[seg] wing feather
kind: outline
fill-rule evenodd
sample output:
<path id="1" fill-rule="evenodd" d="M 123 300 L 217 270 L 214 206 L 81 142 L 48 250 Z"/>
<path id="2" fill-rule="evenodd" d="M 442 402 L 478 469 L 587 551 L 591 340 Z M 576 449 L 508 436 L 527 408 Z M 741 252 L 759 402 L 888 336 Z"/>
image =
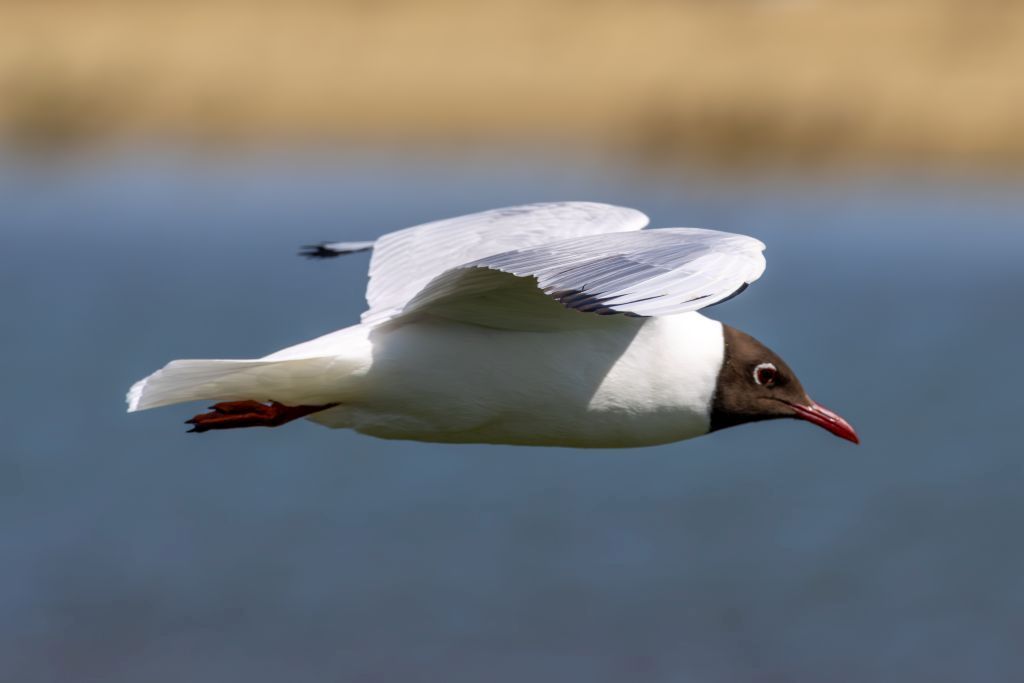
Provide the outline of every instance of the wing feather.
<path id="1" fill-rule="evenodd" d="M 516 329 L 532 329 L 520 281 L 528 279 L 542 296 L 533 299 L 539 313 L 542 299 L 555 300 L 568 309 L 589 313 L 646 316 L 668 315 L 698 310 L 733 297 L 761 275 L 765 269 L 764 244 L 751 237 L 718 231 L 692 228 L 671 228 L 580 237 L 487 256 L 449 269 L 432 279 L 404 307 L 397 317 L 434 313 L 474 323 L 485 317 L 490 327 L 500 318 L 501 292 L 516 290 L 516 321 L 505 321 L 501 326 Z M 488 303 L 486 315 L 481 313 L 480 297 L 486 294 Z M 552 310 L 544 308 L 542 318 L 550 323 Z"/>
<path id="2" fill-rule="evenodd" d="M 647 225 L 648 219 L 642 212 L 627 208 L 591 202 L 555 202 L 508 207 L 429 223 L 386 234 L 374 242 L 367 291 L 368 310 L 362 316 L 363 323 L 374 324 L 398 315 L 415 296 L 433 279 L 448 270 L 485 257 L 571 238 L 640 230 Z M 571 253 L 564 258 L 565 265 L 573 264 Z"/>

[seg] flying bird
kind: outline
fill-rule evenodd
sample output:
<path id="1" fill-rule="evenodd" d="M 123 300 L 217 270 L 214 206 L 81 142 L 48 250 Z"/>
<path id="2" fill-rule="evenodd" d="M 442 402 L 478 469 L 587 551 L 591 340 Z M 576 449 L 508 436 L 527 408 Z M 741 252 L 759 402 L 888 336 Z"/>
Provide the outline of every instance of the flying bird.
<path id="1" fill-rule="evenodd" d="M 175 360 L 132 386 L 127 396 L 129 412 L 195 400 L 217 401 L 209 410 L 188 420 L 193 432 L 283 424 L 301 418 L 382 438 L 454 443 L 486 443 L 578 447 L 635 447 L 675 442 L 745 423 L 781 418 L 802 419 L 858 444 L 856 431 L 843 418 L 812 400 L 786 362 L 750 335 L 697 312 L 739 294 L 765 271 L 764 243 L 744 235 L 697 228 L 646 229 L 648 218 L 637 210 L 593 202 L 555 202 L 501 208 L 401 229 L 367 242 L 325 243 L 306 248 L 304 255 L 317 259 L 372 249 L 365 310 L 360 323 L 253 360 Z"/>

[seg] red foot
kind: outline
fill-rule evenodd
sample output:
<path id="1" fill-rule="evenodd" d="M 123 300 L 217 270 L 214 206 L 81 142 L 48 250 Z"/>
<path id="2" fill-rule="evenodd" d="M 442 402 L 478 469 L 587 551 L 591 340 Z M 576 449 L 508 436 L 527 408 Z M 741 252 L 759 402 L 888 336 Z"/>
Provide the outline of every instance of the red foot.
<path id="1" fill-rule="evenodd" d="M 200 414 L 185 422 L 194 426 L 188 431 L 198 433 L 218 429 L 227 429 L 258 426 L 275 427 L 319 411 L 336 406 L 337 403 L 313 406 L 287 406 L 271 400 L 269 405 L 256 401 L 221 402 L 211 407 L 211 412 Z"/>

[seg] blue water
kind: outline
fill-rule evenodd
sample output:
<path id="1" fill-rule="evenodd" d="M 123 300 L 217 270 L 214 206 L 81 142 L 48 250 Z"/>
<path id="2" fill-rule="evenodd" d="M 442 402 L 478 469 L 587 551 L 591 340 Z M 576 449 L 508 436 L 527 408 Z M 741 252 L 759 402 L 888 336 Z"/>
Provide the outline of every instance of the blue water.
<path id="1" fill-rule="evenodd" d="M 466 158 L 361 154 L 275 155 L 212 159 L 151 152 L 67 161 L 0 160 L 2 448 L 0 458 L 0 679 L 14 681 L 847 681 L 1024 680 L 1024 450 L 1020 446 L 1024 353 L 1024 193 L 1018 185 L 973 179 L 707 178 L 495 155 Z M 762 339 L 790 362 L 813 397 L 849 418 L 864 440 L 859 448 L 796 421 L 750 425 L 684 443 L 632 451 L 585 451 L 386 442 L 303 422 L 276 429 L 187 435 L 181 422 L 203 406 L 187 405 L 126 416 L 122 397 L 129 384 L 175 357 L 252 357 L 354 322 L 361 310 L 367 257 L 310 263 L 293 255 L 299 245 L 320 240 L 363 239 L 412 223 L 495 206 L 551 199 L 594 199 L 641 207 L 657 225 L 692 225 L 747 232 L 767 242 L 769 267 L 762 280 L 712 314 Z"/>

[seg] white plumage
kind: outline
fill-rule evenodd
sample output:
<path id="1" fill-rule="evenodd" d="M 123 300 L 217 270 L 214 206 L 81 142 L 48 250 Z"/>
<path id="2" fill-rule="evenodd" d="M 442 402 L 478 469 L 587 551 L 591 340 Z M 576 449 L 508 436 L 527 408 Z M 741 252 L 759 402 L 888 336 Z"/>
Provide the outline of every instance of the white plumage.
<path id="1" fill-rule="evenodd" d="M 648 218 L 636 210 L 596 203 L 566 202 L 511 207 L 425 224 L 385 235 L 374 242 L 363 322 L 256 360 L 179 360 L 135 384 L 128 394 L 129 412 L 191 400 L 272 400 L 289 405 L 340 404 L 309 418 L 332 427 L 347 427 L 380 437 L 455 442 L 484 442 L 580 446 L 634 446 L 672 441 L 708 432 L 709 407 L 723 353 L 722 325 L 694 312 L 732 296 L 760 276 L 765 267 L 762 242 L 742 235 L 690 228 L 644 230 Z M 365 249 L 369 243 L 339 243 L 317 246 L 319 254 Z"/>
<path id="2" fill-rule="evenodd" d="M 647 216 L 633 209 L 588 202 L 561 202 L 525 205 L 491 210 L 423 224 L 383 235 L 375 243 L 369 271 L 369 281 L 366 294 L 368 309 L 362 316 L 362 323 L 373 323 L 393 317 L 435 277 L 452 268 L 458 268 L 482 258 L 512 250 L 521 250 L 563 239 L 640 230 L 649 223 Z"/>

